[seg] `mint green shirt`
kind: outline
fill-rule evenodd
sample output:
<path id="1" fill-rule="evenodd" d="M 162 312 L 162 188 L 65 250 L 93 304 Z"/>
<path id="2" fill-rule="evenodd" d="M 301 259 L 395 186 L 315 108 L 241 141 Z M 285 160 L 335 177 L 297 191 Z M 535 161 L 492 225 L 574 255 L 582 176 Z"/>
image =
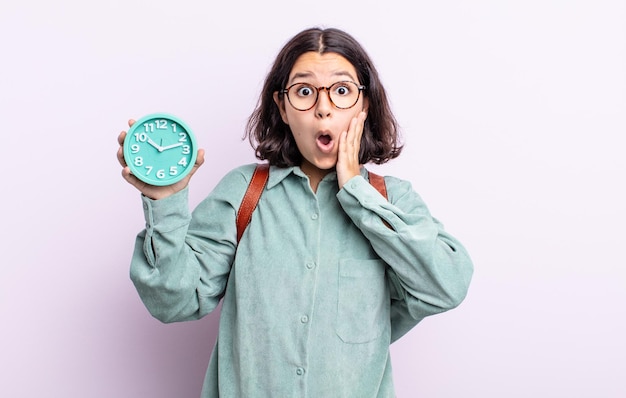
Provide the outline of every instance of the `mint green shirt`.
<path id="1" fill-rule="evenodd" d="M 339 190 L 335 172 L 327 174 L 314 194 L 305 174 L 298 168 L 271 168 L 269 181 L 240 243 L 236 243 L 236 214 L 255 165 L 246 165 L 231 171 L 218 184 L 210 195 L 190 214 L 186 189 L 158 202 L 142 197 L 147 228 L 138 235 L 131 266 L 131 278 L 150 313 L 163 322 L 187 321 L 210 314 L 223 298 L 218 339 L 207 370 L 202 396 L 213 398 L 329 398 L 340 397 L 369 398 L 394 397 L 389 346 L 424 318 L 457 307 L 466 295 L 473 269 L 467 250 L 430 215 L 424 203 L 408 182 L 385 176 L 389 202 L 368 183 L 365 169 Z"/>

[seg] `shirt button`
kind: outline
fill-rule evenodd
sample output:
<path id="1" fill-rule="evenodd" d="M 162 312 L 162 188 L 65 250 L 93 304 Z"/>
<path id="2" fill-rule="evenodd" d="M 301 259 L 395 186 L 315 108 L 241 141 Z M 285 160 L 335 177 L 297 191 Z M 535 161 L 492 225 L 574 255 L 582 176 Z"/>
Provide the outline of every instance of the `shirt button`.
<path id="1" fill-rule="evenodd" d="M 300 318 L 302 319 L 300 319 L 303 324 L 308 322 L 309 320 L 308 316 L 305 315 Z"/>
<path id="2" fill-rule="evenodd" d="M 314 268 L 315 267 L 315 263 L 311 262 L 310 263 L 306 263 L 306 268 L 310 270 Z"/>
<path id="3" fill-rule="evenodd" d="M 312 220 L 317 220 L 318 218 L 318 214 L 312 214 L 311 217 Z"/>
<path id="4" fill-rule="evenodd" d="M 296 370 L 296 374 L 299 376 L 303 375 L 304 373 L 304 369 L 302 368 L 297 368 Z"/>

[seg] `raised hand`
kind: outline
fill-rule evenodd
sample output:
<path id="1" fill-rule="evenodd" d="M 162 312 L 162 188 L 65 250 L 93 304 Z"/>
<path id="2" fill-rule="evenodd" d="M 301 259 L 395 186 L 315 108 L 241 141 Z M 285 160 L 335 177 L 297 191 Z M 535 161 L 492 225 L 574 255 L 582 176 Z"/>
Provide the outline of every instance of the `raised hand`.
<path id="1" fill-rule="evenodd" d="M 339 142 L 338 158 L 336 168 L 339 188 L 341 189 L 345 183 L 353 177 L 360 174 L 359 152 L 361 139 L 367 114 L 363 111 L 352 119 L 347 131 L 342 132 Z"/>
<path id="2" fill-rule="evenodd" d="M 166 186 L 158 186 L 150 185 L 136 178 L 131 172 L 124 158 L 123 143 L 128 132 L 122 131 L 118 137 L 119 147 L 117 153 L 117 157 L 119 162 L 123 168 L 122 173 L 123 178 L 130 184 L 140 191 L 144 195 L 154 200 L 162 199 L 182 190 L 188 185 L 191 178 L 197 170 L 204 162 L 204 150 L 199 148 L 195 164 L 191 172 L 181 180 L 174 184 Z M 177 144 L 163 147 L 153 142 L 147 142 L 161 152 L 181 145 Z M 129 120 L 128 125 L 131 126 L 135 123 L 135 120 Z"/>

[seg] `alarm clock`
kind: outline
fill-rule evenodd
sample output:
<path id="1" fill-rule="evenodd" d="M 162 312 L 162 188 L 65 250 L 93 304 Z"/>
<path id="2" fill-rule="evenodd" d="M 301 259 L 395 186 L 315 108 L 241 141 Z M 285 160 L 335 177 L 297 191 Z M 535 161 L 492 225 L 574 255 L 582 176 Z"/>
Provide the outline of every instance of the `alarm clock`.
<path id="1" fill-rule="evenodd" d="M 124 158 L 133 175 L 142 181 L 150 185 L 161 186 L 171 185 L 183 179 L 193 168 L 197 155 L 197 147 L 195 138 L 190 128 L 181 120 L 175 116 L 162 113 L 155 113 L 143 117 L 136 121 L 129 129 L 123 144 Z"/>

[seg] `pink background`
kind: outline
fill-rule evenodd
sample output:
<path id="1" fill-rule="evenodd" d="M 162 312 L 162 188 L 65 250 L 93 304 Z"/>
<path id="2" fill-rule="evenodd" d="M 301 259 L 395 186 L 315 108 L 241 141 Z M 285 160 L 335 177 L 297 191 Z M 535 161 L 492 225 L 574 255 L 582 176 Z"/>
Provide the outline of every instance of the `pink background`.
<path id="1" fill-rule="evenodd" d="M 434 213 L 469 248 L 477 268 L 468 299 L 457 310 L 428 319 L 392 347 L 398 397 L 625 397 L 626 316 L 626 211 L 624 137 L 626 125 L 626 4 L 622 1 L 383 1 L 355 0 L 233 2 L 181 1 L 25 1 L 3 1 L 0 7 L 0 88 L 2 187 L 0 233 L 0 397 L 197 397 L 215 337 L 219 314 L 188 324 L 163 325 L 149 316 L 127 277 L 134 236 L 144 225 L 139 195 L 121 179 L 115 156 L 117 134 L 126 127 L 126 119 L 158 111 L 173 113 L 187 121 L 209 153 L 206 165 L 196 174 L 191 189 L 192 206 L 203 198 L 227 170 L 254 160 L 250 146 L 241 140 L 245 121 L 255 104 L 264 76 L 278 50 L 291 35 L 311 25 L 336 26 L 351 32 L 370 52 L 388 89 L 407 144 L 403 156 L 378 170 L 410 180 Z"/>

